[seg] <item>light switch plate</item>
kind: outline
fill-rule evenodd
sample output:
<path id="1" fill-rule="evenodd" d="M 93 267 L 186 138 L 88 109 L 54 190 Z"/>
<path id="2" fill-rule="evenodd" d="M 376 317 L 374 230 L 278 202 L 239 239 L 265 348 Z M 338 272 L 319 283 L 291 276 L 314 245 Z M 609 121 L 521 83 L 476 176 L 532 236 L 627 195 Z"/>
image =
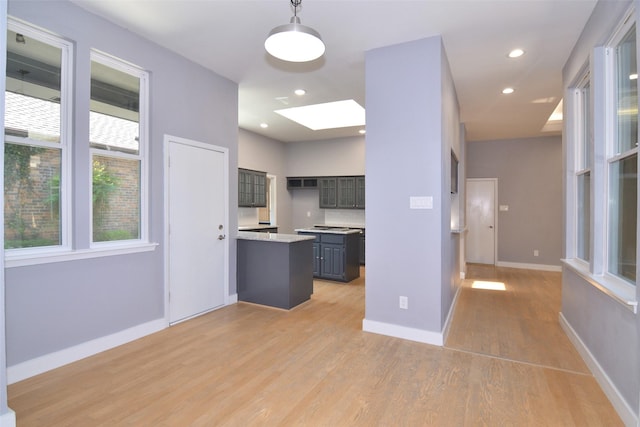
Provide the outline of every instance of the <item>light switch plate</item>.
<path id="1" fill-rule="evenodd" d="M 502 212 L 509 211 L 509 206 L 507 205 L 500 205 L 499 207 L 499 211 L 504 211 Z"/>
<path id="2" fill-rule="evenodd" d="M 433 209 L 433 196 L 410 196 L 410 209 Z"/>

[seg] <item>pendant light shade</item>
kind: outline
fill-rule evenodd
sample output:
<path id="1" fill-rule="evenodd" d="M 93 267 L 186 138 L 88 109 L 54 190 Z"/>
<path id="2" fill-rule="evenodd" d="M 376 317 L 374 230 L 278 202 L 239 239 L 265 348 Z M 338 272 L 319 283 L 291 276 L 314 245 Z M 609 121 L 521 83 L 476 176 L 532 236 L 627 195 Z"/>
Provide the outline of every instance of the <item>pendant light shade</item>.
<path id="1" fill-rule="evenodd" d="M 315 60 L 324 54 L 325 50 L 325 46 L 319 33 L 310 27 L 305 26 L 300 24 L 300 19 L 297 15 L 297 10 L 302 0 L 290 0 L 294 8 L 294 14 L 289 24 L 278 26 L 271 31 L 265 42 L 265 48 L 269 54 L 279 59 L 290 62 L 305 62 Z"/>

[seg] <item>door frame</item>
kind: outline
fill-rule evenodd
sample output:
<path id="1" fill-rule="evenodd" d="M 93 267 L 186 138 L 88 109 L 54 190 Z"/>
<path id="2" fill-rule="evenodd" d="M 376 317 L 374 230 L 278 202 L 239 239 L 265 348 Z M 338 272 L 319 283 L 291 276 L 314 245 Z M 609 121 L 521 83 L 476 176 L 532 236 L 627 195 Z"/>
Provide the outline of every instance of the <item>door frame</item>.
<path id="1" fill-rule="evenodd" d="M 468 225 L 467 204 L 467 199 L 469 195 L 468 189 L 466 183 L 473 181 L 474 182 L 484 181 L 493 182 L 494 198 L 494 261 L 493 265 L 498 265 L 499 262 L 498 257 L 498 225 L 499 219 L 498 210 L 499 206 L 498 201 L 498 178 L 467 178 L 465 184 L 465 220 Z M 467 257 L 465 252 L 465 262 Z"/>
<path id="2" fill-rule="evenodd" d="M 163 227 L 164 257 L 164 315 L 166 326 L 170 326 L 170 305 L 169 293 L 170 289 L 169 276 L 169 207 L 169 148 L 171 143 L 176 143 L 186 145 L 197 148 L 221 152 L 223 156 L 224 220 L 224 227 L 227 237 L 224 241 L 224 303 L 223 307 L 230 304 L 229 287 L 229 242 L 232 237 L 229 228 L 229 149 L 225 147 L 200 142 L 188 139 L 165 134 L 163 142 L 163 171 L 164 175 L 163 179 L 164 215 Z"/>

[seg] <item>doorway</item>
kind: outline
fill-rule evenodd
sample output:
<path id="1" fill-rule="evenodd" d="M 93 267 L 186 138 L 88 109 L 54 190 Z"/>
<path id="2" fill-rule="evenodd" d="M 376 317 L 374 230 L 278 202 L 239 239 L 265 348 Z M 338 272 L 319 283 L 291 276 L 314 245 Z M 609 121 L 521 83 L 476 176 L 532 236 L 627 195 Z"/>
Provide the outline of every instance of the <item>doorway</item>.
<path id="1" fill-rule="evenodd" d="M 228 199 L 227 195 L 228 151 L 224 148 L 165 135 L 165 210 L 167 229 L 165 233 L 166 249 L 166 315 L 170 324 L 182 321 L 222 306 L 228 302 Z"/>
<path id="2" fill-rule="evenodd" d="M 466 261 L 470 263 L 489 264 L 495 265 L 497 257 L 497 248 L 496 235 L 497 227 L 496 212 L 497 190 L 497 178 L 488 178 L 486 179 L 467 179 L 466 184 L 466 217 L 468 232 L 465 243 L 466 251 Z"/>
<path id="3" fill-rule="evenodd" d="M 266 207 L 258 208 L 258 224 L 265 224 L 275 226 L 277 225 L 276 212 L 276 176 L 267 173 L 266 198 Z"/>

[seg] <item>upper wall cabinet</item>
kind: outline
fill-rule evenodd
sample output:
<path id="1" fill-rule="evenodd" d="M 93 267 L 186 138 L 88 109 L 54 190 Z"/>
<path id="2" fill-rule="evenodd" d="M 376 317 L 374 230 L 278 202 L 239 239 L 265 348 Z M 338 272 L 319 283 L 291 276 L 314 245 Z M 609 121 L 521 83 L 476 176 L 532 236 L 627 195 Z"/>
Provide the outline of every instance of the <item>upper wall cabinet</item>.
<path id="1" fill-rule="evenodd" d="M 337 208 L 337 177 L 324 177 L 318 179 L 319 193 L 319 208 Z"/>
<path id="2" fill-rule="evenodd" d="M 287 190 L 298 189 L 318 189 L 318 177 L 287 177 Z"/>
<path id="3" fill-rule="evenodd" d="M 365 209 L 365 176 L 355 176 L 353 177 L 337 177 L 337 208 L 350 208 Z"/>
<path id="4" fill-rule="evenodd" d="M 354 209 L 365 209 L 365 176 L 350 176 L 348 177 L 324 177 L 318 179 L 319 189 L 319 208 L 325 208 Z"/>
<path id="5" fill-rule="evenodd" d="M 238 169 L 238 207 L 266 207 L 266 172 L 257 171 L 245 169 Z"/>

